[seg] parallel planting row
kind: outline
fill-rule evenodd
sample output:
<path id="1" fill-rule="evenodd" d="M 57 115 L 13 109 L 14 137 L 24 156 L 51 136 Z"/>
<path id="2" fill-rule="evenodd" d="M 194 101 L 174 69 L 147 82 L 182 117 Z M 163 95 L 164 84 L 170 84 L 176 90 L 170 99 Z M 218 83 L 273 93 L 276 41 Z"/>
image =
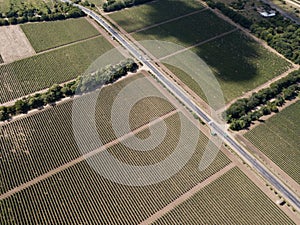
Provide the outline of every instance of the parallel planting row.
<path id="1" fill-rule="evenodd" d="M 230 128 L 234 130 L 240 130 L 249 127 L 253 121 L 259 120 L 261 116 L 271 114 L 271 112 L 279 112 L 278 107 L 284 105 L 286 101 L 290 101 L 297 97 L 300 89 L 299 85 L 300 79 L 300 70 L 292 72 L 285 77 L 273 83 L 268 87 L 260 90 L 256 93 L 253 93 L 249 98 L 245 98 L 239 99 L 235 102 L 225 111 L 226 115 L 225 116 L 228 123 L 230 123 Z"/>
<path id="2" fill-rule="evenodd" d="M 112 48 L 112 46 L 102 37 L 98 37 L 96 38 L 55 50 L 39 55 L 17 61 L 0 67 L 0 104 L 49 87 L 56 83 L 62 83 L 75 78 L 83 73 L 90 65 L 93 61 Z"/>
<path id="3" fill-rule="evenodd" d="M 77 19 L 71 19 L 62 21 L 58 21 L 41 23 L 32 23 L 21 25 L 22 30 L 23 30 L 35 51 L 40 52 L 49 49 L 67 44 L 99 35 L 99 32 L 84 18 Z"/>
<path id="4" fill-rule="evenodd" d="M 300 101 L 296 101 L 298 102 L 292 105 L 270 118 L 266 121 L 245 134 L 244 136 L 249 140 L 269 158 L 276 164 L 293 179 L 300 184 L 300 173 L 299 175 L 300 167 L 299 161 L 300 159 L 300 138 Z"/>
<path id="5" fill-rule="evenodd" d="M 109 65 L 94 72 L 90 74 L 86 74 L 85 76 L 78 76 L 75 81 L 71 81 L 63 85 L 59 85 L 55 84 L 42 94 L 38 93 L 24 97 L 18 100 L 14 104 L 7 106 L 0 106 L 0 121 L 10 120 L 14 116 L 22 113 L 26 113 L 31 110 L 36 109 L 40 109 L 48 104 L 52 105 L 56 102 L 64 98 L 89 92 L 108 84 L 112 83 L 124 76 L 129 72 L 133 72 L 137 70 L 138 66 L 132 59 L 126 59 L 115 65 Z"/>
<path id="6" fill-rule="evenodd" d="M 239 31 L 234 31 L 234 27 L 217 16 L 209 10 L 200 11 L 192 15 L 187 15 L 193 9 L 188 3 L 181 1 L 175 1 L 181 5 L 181 9 L 165 12 L 168 2 L 163 1 L 159 4 L 152 3 L 147 5 L 147 15 L 143 10 L 145 6 L 140 6 L 109 15 L 113 19 L 128 32 L 137 30 L 144 27 L 145 29 L 134 33 L 132 36 L 138 41 L 158 40 L 175 43 L 185 47 L 189 47 L 198 44 L 198 46 L 191 48 L 211 69 L 220 83 L 226 102 L 232 101 L 231 100 L 281 74 L 290 68 L 291 64 L 282 58 L 271 52 L 249 37 Z M 185 53 L 180 53 L 174 56 L 168 56 L 174 53 L 171 49 L 164 49 L 163 46 L 159 49 L 153 47 L 153 45 L 141 42 L 156 58 L 177 57 Z M 193 80 L 185 77 L 188 76 L 174 67 L 167 65 L 180 79 L 196 93 L 202 97 L 203 93 Z M 139 22 L 137 27 L 132 27 L 136 18 L 142 18 L 145 22 L 143 23 Z M 169 16 L 158 21 L 156 16 L 162 14 Z M 165 21 L 167 22 L 153 27 L 147 28 L 147 26 L 157 24 L 155 23 Z M 183 15 L 187 16 L 168 22 L 168 19 L 178 17 Z M 161 61 L 168 63 L 169 59 Z"/>
<path id="7" fill-rule="evenodd" d="M 105 178 L 93 170 L 85 160 L 28 188 L 6 199 L 1 202 L 2 212 L 6 211 L 2 216 L 3 220 L 17 224 L 44 223 L 51 223 L 55 224 L 66 223 L 80 224 L 84 223 L 89 224 L 137 224 L 145 219 L 174 200 L 200 182 L 206 179 L 230 163 L 229 159 L 220 151 L 216 158 L 210 166 L 205 171 L 200 171 L 198 167 L 208 140 L 206 136 L 201 133 L 200 137 L 194 136 L 188 138 L 199 140 L 198 145 L 195 152 L 189 162 L 176 174 L 170 178 L 161 182 L 152 185 L 142 186 L 128 186 L 113 182 Z M 180 125 L 178 113 L 164 120 L 168 129 L 165 140 L 154 149 L 148 152 L 144 152 L 134 151 L 120 144 L 111 147 L 108 151 L 121 161 L 127 164 L 142 165 L 154 163 L 168 156 L 174 149 L 177 144 L 180 133 Z M 100 153 L 87 160 L 89 161 L 93 160 L 93 165 L 102 165 L 104 162 L 102 157 L 104 153 Z M 116 168 L 109 171 L 113 177 L 122 172 Z M 176 164 L 186 156 L 184 154 L 170 163 Z M 189 122 L 191 130 L 198 129 Z M 137 134 L 141 137 L 147 137 L 146 133 Z M 147 179 L 144 174 L 139 178 L 142 180 Z M 157 176 L 160 177 L 159 170 Z"/>
<path id="8" fill-rule="evenodd" d="M 154 224 L 295 224 L 292 220 L 280 210 L 280 208 L 273 202 L 239 169 L 235 167 L 202 189 L 193 196 L 159 219 Z"/>
<path id="9" fill-rule="evenodd" d="M 162 1 L 154 1 L 150 3 L 141 5 L 127 10 L 123 10 L 115 13 L 109 14 L 109 17 L 116 21 L 118 24 L 128 32 L 132 32 L 134 31 L 153 24 L 158 23 L 181 16 L 185 15 L 188 13 L 194 12 L 198 10 L 203 9 L 203 6 L 196 0 L 191 0 L 187 1 L 183 0 L 164 0 Z"/>
<path id="10" fill-rule="evenodd" d="M 1 194 L 49 171 L 81 156 L 81 154 L 75 141 L 73 128 L 76 128 L 76 123 L 72 123 L 72 116 L 73 100 L 64 103 L 24 118 L 15 120 L 6 124 L 2 124 L 0 128 L 0 149 L 1 155 L 0 159 L 2 183 L 1 184 Z M 114 140 L 116 136 L 111 124 L 112 105 L 114 100 L 119 92 L 127 85 L 137 79 L 145 77 L 141 75 L 137 75 L 120 81 L 101 90 L 96 106 L 95 111 L 87 111 L 86 108 L 78 106 L 77 110 L 83 113 L 85 119 L 95 119 L 98 134 L 102 143 L 104 144 Z M 144 99 L 136 104 L 132 109 L 130 116 L 130 121 L 131 129 L 133 130 L 147 123 L 153 119 L 174 110 L 173 105 L 157 97 L 150 97 Z M 157 92 L 160 97 L 159 91 L 150 83 L 146 83 L 143 87 L 135 86 L 135 89 L 142 93 L 148 94 L 146 91 Z M 101 146 L 101 143 L 87 143 L 85 151 L 93 150 Z M 88 94 L 76 99 L 76 102 L 81 101 L 89 103 L 91 99 Z M 82 138 L 86 138 L 90 134 L 79 128 L 83 135 Z"/>

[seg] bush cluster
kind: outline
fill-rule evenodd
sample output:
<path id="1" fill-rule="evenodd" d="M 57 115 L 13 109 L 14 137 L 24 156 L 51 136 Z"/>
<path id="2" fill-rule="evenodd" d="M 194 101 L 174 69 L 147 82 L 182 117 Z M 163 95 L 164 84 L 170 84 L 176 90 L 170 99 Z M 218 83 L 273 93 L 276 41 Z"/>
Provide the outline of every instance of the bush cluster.
<path id="1" fill-rule="evenodd" d="M 14 105 L 10 106 L 0 106 L 0 121 L 8 120 L 13 116 L 19 114 L 26 113 L 30 110 L 35 109 L 39 109 L 48 104 L 53 104 L 61 99 L 66 97 L 73 96 L 75 93 L 78 94 L 91 91 L 105 84 L 108 84 L 113 82 L 121 77 L 126 75 L 128 71 L 132 72 L 136 70 L 139 66 L 131 59 L 126 59 L 115 65 L 110 65 L 97 71 L 92 74 L 85 76 L 80 76 L 74 81 L 69 82 L 63 86 L 55 84 L 51 87 L 44 93 L 38 93 L 24 98 L 16 101 Z"/>
<path id="2" fill-rule="evenodd" d="M 300 80 L 300 70 L 292 72 L 285 77 L 273 83 L 267 88 L 261 90 L 256 93 L 254 93 L 248 98 L 243 98 L 238 100 L 229 107 L 225 112 L 225 117 L 227 122 L 230 123 L 230 128 L 234 130 L 240 130 L 249 127 L 252 121 L 258 120 L 261 116 L 270 114 L 272 112 L 278 112 L 278 106 L 282 106 L 286 101 L 294 98 L 298 95 L 300 88 L 299 84 Z"/>
<path id="3" fill-rule="evenodd" d="M 276 16 L 263 20 L 257 22 L 242 15 L 237 11 L 227 6 L 223 3 L 219 2 L 215 2 L 212 0 L 205 0 L 210 7 L 219 9 L 222 13 L 230 18 L 235 22 L 248 29 L 250 29 L 253 34 L 262 39 L 266 41 L 269 45 L 287 58 L 296 63 L 300 65 L 300 26 L 295 23 L 289 19 L 283 17 L 277 12 Z M 270 6 L 266 4 L 265 8 L 270 8 Z"/>
<path id="4" fill-rule="evenodd" d="M 46 3 L 42 4 L 41 8 L 36 8 L 32 6 L 31 7 L 27 5 L 21 4 L 22 7 L 14 7 L 12 4 L 8 12 L 0 12 L 0 26 L 5 25 L 11 25 L 24 23 L 29 22 L 48 21 L 61 20 L 71 18 L 77 18 L 86 15 L 80 9 L 67 3 L 59 2 L 54 1 L 53 8 L 49 8 L 49 7 Z"/>
<path id="5" fill-rule="evenodd" d="M 105 12 L 109 12 L 119 10 L 141 4 L 152 1 L 154 0 L 108 0 L 104 3 L 103 3 L 102 7 Z"/>

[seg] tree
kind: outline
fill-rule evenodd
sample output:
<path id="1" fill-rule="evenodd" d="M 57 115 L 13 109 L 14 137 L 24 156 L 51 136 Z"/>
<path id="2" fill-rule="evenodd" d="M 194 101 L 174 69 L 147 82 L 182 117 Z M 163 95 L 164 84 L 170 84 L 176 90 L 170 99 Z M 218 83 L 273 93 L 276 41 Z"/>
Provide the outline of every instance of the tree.
<path id="1" fill-rule="evenodd" d="M 28 99 L 28 104 L 30 108 L 30 109 L 34 109 L 42 107 L 44 104 L 42 97 L 40 94 L 35 94 L 34 96 L 30 96 Z"/>
<path id="2" fill-rule="evenodd" d="M 27 113 L 29 109 L 30 109 L 27 101 L 25 100 L 27 99 L 23 99 L 21 100 L 17 100 L 15 103 L 15 109 L 17 114 L 23 113 Z"/>
<path id="3" fill-rule="evenodd" d="M 0 121 L 4 121 L 8 119 L 9 119 L 9 115 L 6 107 L 2 106 L 1 108 L 0 106 Z"/>

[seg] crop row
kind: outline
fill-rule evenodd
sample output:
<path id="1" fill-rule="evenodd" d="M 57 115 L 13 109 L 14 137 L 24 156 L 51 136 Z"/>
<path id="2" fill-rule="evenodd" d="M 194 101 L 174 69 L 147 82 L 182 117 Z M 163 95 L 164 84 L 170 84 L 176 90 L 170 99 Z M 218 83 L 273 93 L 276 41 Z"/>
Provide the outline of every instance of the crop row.
<path id="1" fill-rule="evenodd" d="M 176 174 L 170 178 L 155 184 L 143 186 L 128 186 L 113 182 L 103 177 L 92 169 L 86 161 L 77 164 L 61 172 L 2 201 L 1 207 L 9 213 L 3 215 L 4 221 L 12 221 L 16 224 L 44 223 L 61 224 L 59 223 L 85 224 L 137 224 L 145 219 L 174 200 L 200 182 L 206 179 L 230 163 L 230 160 L 220 151 L 216 158 L 210 166 L 205 171 L 200 171 L 198 167 L 208 140 L 206 136 L 201 133 L 200 136 L 192 135 L 188 138 L 198 140 L 198 144 L 194 153 L 186 165 Z M 150 152 L 145 153 L 143 158 L 144 152 L 137 153 L 121 144 L 118 144 L 107 150 L 116 158 L 128 164 L 142 165 L 154 163 L 166 157 L 173 149 L 177 144 L 181 129 L 178 114 L 176 114 L 164 120 L 168 128 L 165 141 Z M 100 163 L 106 168 L 105 162 L 102 157 L 103 152 L 92 157 L 93 161 L 93 165 Z M 116 168 L 109 171 L 112 177 L 127 171 L 120 171 Z M 184 154 L 174 160 L 173 165 L 186 156 Z M 197 128 L 189 122 L 191 131 Z M 148 179 L 141 175 L 140 179 Z M 198 132 L 190 132 L 195 134 Z M 141 137 L 145 137 L 145 133 Z"/>
<path id="2" fill-rule="evenodd" d="M 281 211 L 279 207 L 273 202 L 239 169 L 235 167 L 202 189 L 193 196 L 159 219 L 153 224 L 293 224 L 293 221 Z"/>
<path id="3" fill-rule="evenodd" d="M 62 165 L 80 156 L 81 154 L 74 138 L 73 127 L 76 128 L 76 123 L 72 121 L 72 116 L 73 100 L 69 101 L 29 116 L 1 125 L 0 130 L 0 154 L 1 174 L 3 178 L 1 186 L 1 194 L 19 185 Z M 136 79 L 144 76 L 138 75 L 120 81 L 103 89 L 100 95 L 95 109 L 95 113 L 89 111 L 79 104 L 77 109 L 85 114 L 85 118 L 91 118 L 96 120 L 98 134 L 103 145 L 117 138 L 111 125 L 111 109 L 114 99 L 122 88 Z M 132 130 L 151 121 L 153 117 L 158 117 L 174 110 L 174 107 L 169 103 L 159 98 L 148 97 L 141 101 L 133 107 L 130 115 L 131 127 Z M 150 83 L 141 87 L 134 86 L 141 93 L 154 88 Z M 87 143 L 87 151 L 100 147 L 101 143 Z M 85 102 L 92 101 L 88 94 L 76 99 L 76 100 Z M 83 135 L 90 135 L 81 128 L 79 128 Z"/>
<path id="4" fill-rule="evenodd" d="M 72 19 L 61 21 L 55 21 L 43 23 L 32 23 L 21 25 L 22 30 L 26 35 L 32 46 L 36 52 L 40 52 L 48 49 L 60 46 L 77 41 L 89 38 L 100 34 L 85 18 L 80 18 L 78 19 Z"/>
<path id="5" fill-rule="evenodd" d="M 299 173 L 300 167 L 299 163 L 300 157 L 300 148 L 299 150 L 300 143 L 299 139 L 300 133 L 299 123 L 300 101 L 292 105 L 275 115 L 269 119 L 263 124 L 261 124 L 245 134 L 244 136 L 249 140 L 277 165 L 291 177 L 297 182 L 300 183 L 300 178 Z"/>
<path id="6" fill-rule="evenodd" d="M 108 15 L 114 20 L 128 32 L 131 32 L 153 24 L 158 23 L 190 13 L 203 8 L 203 6 L 196 0 L 185 1 L 183 0 L 165 0 L 163 1 L 155 1 L 148 4 L 140 5 L 141 6 L 131 8 L 127 10 L 124 10 L 110 14 Z"/>
<path id="7" fill-rule="evenodd" d="M 1 80 L 0 85 L 0 102 L 3 103 L 43 89 L 47 88 L 56 83 L 61 83 L 75 78 L 83 73 L 90 65 L 95 60 L 107 51 L 111 49 L 111 46 L 102 36 L 94 39 L 59 49 L 39 55 L 17 61 L 0 67 Z"/>

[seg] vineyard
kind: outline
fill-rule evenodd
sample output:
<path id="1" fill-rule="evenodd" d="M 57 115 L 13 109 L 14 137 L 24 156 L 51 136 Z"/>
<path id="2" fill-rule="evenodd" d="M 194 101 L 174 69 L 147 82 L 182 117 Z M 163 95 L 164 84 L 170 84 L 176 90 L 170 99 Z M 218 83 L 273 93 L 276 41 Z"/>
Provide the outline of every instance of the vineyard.
<path id="1" fill-rule="evenodd" d="M 250 141 L 268 157 L 293 179 L 300 184 L 300 174 L 299 176 L 300 166 L 299 162 L 300 158 L 300 148 L 299 150 L 300 142 L 299 138 L 300 134 L 299 122 L 300 120 L 300 101 L 296 101 L 298 102 L 290 106 L 272 117 L 266 121 L 245 134 L 244 136 Z"/>
<path id="2" fill-rule="evenodd" d="M 229 24 L 215 15 L 215 14 L 208 10 L 206 10 L 180 19 L 175 21 L 170 22 L 142 31 L 133 34 L 133 36 L 137 41 L 146 40 L 158 40 L 171 42 L 183 46 L 187 47 L 193 45 L 229 31 L 233 29 L 233 26 Z"/>
<path id="3" fill-rule="evenodd" d="M 32 57 L 23 59 L 9 64 L 3 65 L 0 68 L 0 103 L 3 103 L 48 87 L 56 83 L 62 83 L 75 78 L 83 73 L 91 64 L 95 60 L 113 47 L 102 37 L 98 37 L 96 38 L 79 43 Z"/>
<path id="4" fill-rule="evenodd" d="M 274 203 L 239 169 L 235 167 L 207 186 L 202 189 L 196 194 L 156 221 L 154 224 L 235 224 L 294 224 L 292 220 L 280 210 L 280 208 Z"/>
<path id="5" fill-rule="evenodd" d="M 72 124 L 72 106 L 73 102 L 70 101 L 21 119 L 5 124 L 0 127 L 0 145 L 1 155 L 0 160 L 2 181 L 1 184 L 1 194 L 19 185 L 77 158 L 81 155 L 74 138 Z M 103 144 L 110 142 L 116 138 L 110 122 L 111 110 L 111 106 L 114 99 L 120 90 L 125 86 L 136 79 L 144 76 L 138 75 L 133 77 L 127 78 L 103 89 L 99 98 L 95 111 L 98 133 Z M 171 104 L 159 98 L 149 97 L 141 101 L 134 106 L 130 115 L 131 126 L 133 130 L 149 122 L 152 118 L 161 116 L 175 109 Z M 155 88 L 149 82 L 148 86 L 143 89 L 136 87 L 141 93 Z M 82 101 L 89 100 L 88 96 L 82 96 Z M 87 116 L 91 114 L 80 108 Z M 95 148 L 100 147 L 100 143 L 96 143 Z"/>
<path id="6" fill-rule="evenodd" d="M 99 32 L 84 18 L 80 18 L 78 19 L 71 19 L 60 21 L 56 21 L 41 23 L 32 23 L 21 25 L 22 30 L 23 30 L 35 51 L 39 52 L 70 43 L 89 38 L 95 36 L 99 35 Z"/>
<path id="7" fill-rule="evenodd" d="M 287 71 L 291 66 L 289 62 L 273 53 L 240 31 L 234 31 L 234 27 L 221 19 L 208 9 L 173 21 L 166 21 L 165 23 L 136 32 L 132 36 L 138 41 L 153 40 L 166 41 L 189 47 L 199 43 L 200 45 L 190 49 L 199 56 L 211 69 L 218 80 L 223 91 L 226 103 L 248 91 Z M 124 11 L 118 12 L 111 15 L 114 20 L 127 31 L 132 31 L 138 29 L 128 28 L 133 24 L 136 19 L 136 15 L 132 8 Z M 202 97 L 203 93 L 199 89 L 198 85 L 191 79 L 185 78 L 186 74 L 174 67 L 168 68 L 182 79 L 184 83 L 190 87 L 197 94 Z M 144 45 L 155 57 L 160 58 L 174 52 L 171 50 L 157 53 L 157 49 L 152 49 L 145 43 Z M 164 12 L 163 6 L 158 5 L 156 11 Z M 117 16 L 127 14 L 126 22 Z M 150 13 L 147 21 L 152 21 L 152 14 Z M 145 24 L 144 26 L 154 25 L 157 22 L 153 20 L 152 24 Z M 178 12 L 178 16 L 183 15 Z M 172 57 L 179 57 L 177 55 Z"/>
<path id="8" fill-rule="evenodd" d="M 204 8 L 197 0 L 191 0 L 187 1 L 181 0 L 165 0 L 163 1 L 156 1 L 146 4 L 124 10 L 110 14 L 108 16 L 114 20 L 128 32 L 132 32 L 150 25 L 161 22 L 181 16 L 195 11 Z"/>
<path id="9" fill-rule="evenodd" d="M 290 65 L 288 62 L 272 53 L 254 41 L 250 39 L 240 32 L 236 32 L 232 33 L 213 41 L 211 41 L 198 47 L 190 49 L 194 52 L 203 60 L 204 60 L 214 73 L 222 89 L 226 102 L 232 101 L 231 100 L 279 75 L 289 69 Z M 166 66 L 196 93 L 202 98 L 203 94 L 199 89 L 198 85 L 192 79 L 186 78 L 186 74 L 174 67 L 168 65 Z"/>
<path id="10" fill-rule="evenodd" d="M 201 133 L 199 137 L 193 136 L 189 138 L 199 140 L 196 150 L 189 162 L 176 174 L 172 177 L 166 180 L 156 184 L 144 186 L 128 186 L 113 182 L 103 177 L 97 173 L 88 165 L 85 160 L 46 179 L 2 201 L 1 207 L 6 209 L 7 213 L 2 214 L 3 221 L 10 221 L 15 224 L 48 223 L 57 224 L 68 223 L 77 224 L 137 224 L 168 204 L 200 182 L 206 179 L 230 163 L 229 159 L 220 151 L 216 158 L 210 166 L 205 170 L 201 172 L 198 170 L 199 163 L 208 140 L 206 136 Z M 138 153 L 129 149 L 122 144 L 117 144 L 111 147 L 108 151 L 121 161 L 138 165 L 144 165 L 150 163 L 154 163 L 170 154 L 177 142 L 180 131 L 180 125 L 178 113 L 163 120 L 168 128 L 165 140 L 153 150 L 142 156 L 142 152 Z M 100 158 L 103 153 L 99 153 L 93 157 L 94 163 L 103 163 Z M 142 138 L 147 136 L 147 131 L 142 131 L 137 135 Z M 190 130 L 198 129 L 188 121 Z M 115 170 L 109 172 L 118 173 L 121 171 Z"/>

